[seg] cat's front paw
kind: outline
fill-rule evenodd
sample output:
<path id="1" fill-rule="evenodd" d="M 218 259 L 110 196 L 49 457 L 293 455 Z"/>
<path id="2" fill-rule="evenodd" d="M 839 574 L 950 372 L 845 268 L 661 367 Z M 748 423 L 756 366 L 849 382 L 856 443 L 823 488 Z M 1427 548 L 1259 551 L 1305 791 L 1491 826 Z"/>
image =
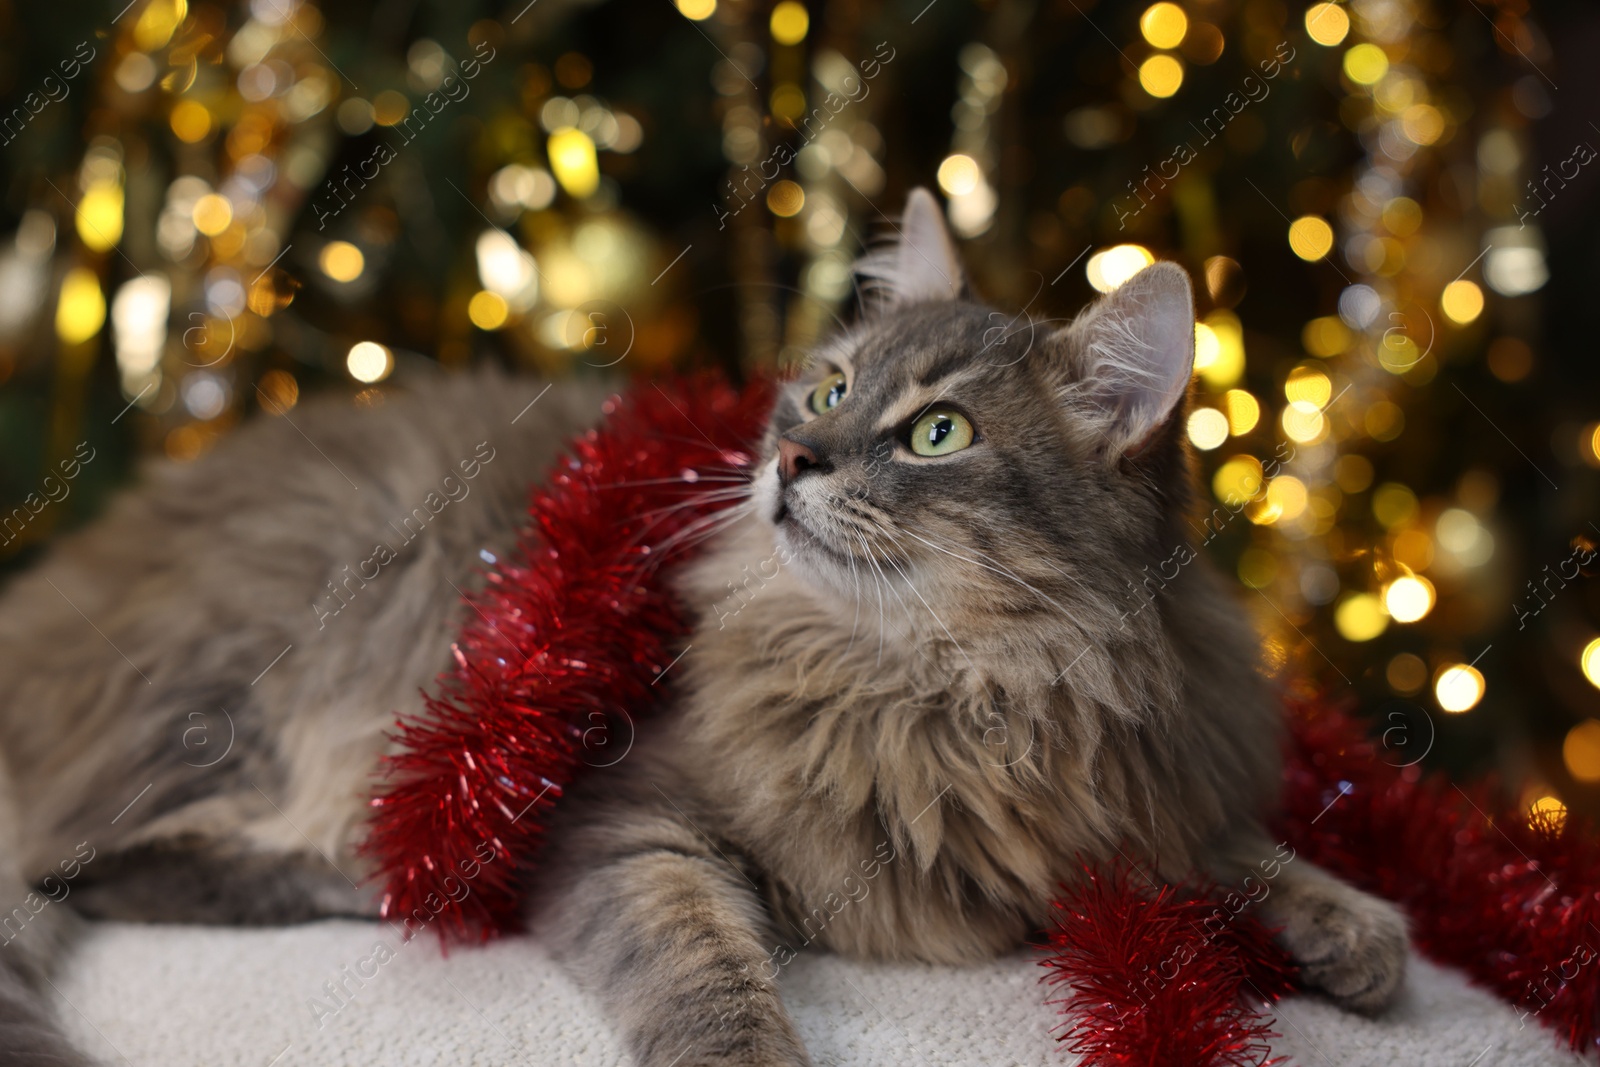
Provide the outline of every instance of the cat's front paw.
<path id="1" fill-rule="evenodd" d="M 1331 996 L 1344 1007 L 1367 1013 L 1380 1011 L 1391 1003 L 1403 982 L 1407 952 L 1407 931 L 1404 916 L 1391 903 L 1331 880 L 1323 883 L 1299 887 L 1291 906 L 1280 909 L 1274 917 L 1284 925 L 1279 937 L 1301 969 L 1303 981 Z"/>
<path id="2" fill-rule="evenodd" d="M 774 997 L 771 1004 L 712 1017 L 669 1017 L 650 1035 L 638 1035 L 634 1043 L 634 1059 L 640 1067 L 811 1067 L 811 1062 L 793 1026 Z"/>
<path id="3" fill-rule="evenodd" d="M 758 1040 L 749 1042 L 714 1042 L 700 1047 L 689 1046 L 675 1057 L 640 1059 L 639 1063 L 653 1066 L 659 1063 L 666 1067 L 812 1067 L 811 1061 L 798 1043 L 781 1040 L 775 1041 Z"/>

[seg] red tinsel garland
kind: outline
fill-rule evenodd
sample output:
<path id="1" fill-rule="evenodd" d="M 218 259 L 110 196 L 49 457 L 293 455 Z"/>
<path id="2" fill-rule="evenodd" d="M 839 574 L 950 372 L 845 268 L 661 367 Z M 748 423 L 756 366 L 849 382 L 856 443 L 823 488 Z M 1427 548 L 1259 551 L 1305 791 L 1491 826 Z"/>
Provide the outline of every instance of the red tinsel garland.
<path id="1" fill-rule="evenodd" d="M 543 814 L 582 768 L 586 736 L 621 715 L 646 711 L 687 621 L 667 589 L 661 565 L 684 556 L 683 536 L 729 501 L 697 482 L 748 465 L 770 403 L 770 385 L 761 382 L 741 392 L 705 377 L 694 382 L 642 387 L 608 407 L 609 423 L 581 437 L 533 498 L 517 554 L 491 568 L 455 650 L 456 663 L 418 720 L 399 723 L 400 751 L 386 762 L 393 782 L 376 798 L 366 851 L 386 881 L 384 915 L 413 933 L 435 920 L 441 938 L 483 936 L 518 926 L 523 873 L 540 840 Z M 1369 738 L 1365 724 L 1332 707 L 1301 698 L 1289 703 L 1290 740 L 1280 832 L 1300 853 L 1407 908 L 1419 950 L 1463 970 L 1584 1050 L 1594 1049 L 1600 998 L 1600 840 L 1579 819 L 1533 820 L 1513 805 L 1495 802 L 1487 785 L 1464 790 L 1407 766 Z M 1270 1022 L 1252 1007 L 1287 991 L 1293 970 L 1266 930 L 1246 913 L 1218 925 L 1212 886 L 1145 887 L 1124 867 L 1085 867 L 1086 878 L 1065 889 L 1048 942 L 1047 981 L 1071 987 L 1055 1001 L 1069 1015 L 1063 1040 L 1091 1066 L 1233 1067 L 1269 1063 Z"/>
<path id="2" fill-rule="evenodd" d="M 1289 701 L 1290 748 L 1280 832 L 1310 859 L 1349 881 L 1399 903 L 1408 913 L 1414 945 L 1432 959 L 1453 966 L 1560 1034 L 1578 1051 L 1595 1050 L 1600 1005 L 1600 842 L 1592 825 L 1576 816 L 1535 817 L 1484 782 L 1465 789 L 1438 775 L 1426 776 L 1399 750 L 1372 740 L 1366 723 L 1322 702 L 1304 698 Z"/>
<path id="3" fill-rule="evenodd" d="M 1561 1035 L 1577 1052 L 1595 1050 L 1600 1000 L 1600 845 L 1592 826 L 1575 817 L 1536 817 L 1497 796 L 1489 782 L 1462 789 L 1440 775 L 1424 776 L 1403 750 L 1374 741 L 1365 722 L 1321 700 L 1302 696 L 1288 701 L 1289 740 L 1279 832 L 1301 854 L 1345 879 L 1400 904 L 1408 914 L 1415 947 L 1436 961 L 1452 965 Z M 1241 1002 L 1243 968 L 1280 966 L 1281 952 L 1246 915 L 1236 923 L 1239 941 L 1216 940 L 1198 947 L 1192 924 L 1217 911 L 1216 904 L 1194 899 L 1195 887 L 1146 891 L 1120 866 L 1065 889 L 1046 959 L 1050 982 L 1071 981 L 1072 993 L 1058 1001 L 1068 1018 L 1062 1039 L 1092 1067 L 1174 1064 L 1224 1067 L 1267 1063 L 1267 1020 Z M 1257 982 L 1255 1002 L 1284 988 Z"/>
<path id="4" fill-rule="evenodd" d="M 1233 914 L 1215 901 L 1216 887 L 1202 884 L 1153 887 L 1135 879 L 1130 867 L 1122 862 L 1106 867 L 1084 863 L 1084 877 L 1055 904 L 1056 921 L 1048 936 L 1047 983 L 1067 985 L 1063 995 L 1052 1000 L 1070 1020 L 1062 1040 L 1091 1067 L 1118 1065 L 1158 1067 L 1252 1067 L 1273 1062 L 1267 1040 L 1277 1035 L 1248 1002 L 1281 996 L 1293 988 L 1294 967 L 1266 928 L 1248 914 Z"/>
<path id="5" fill-rule="evenodd" d="M 583 767 L 586 738 L 605 738 L 620 720 L 647 710 L 662 689 L 651 684 L 673 659 L 672 646 L 688 622 L 666 587 L 662 564 L 681 560 L 688 553 L 694 524 L 725 505 L 721 495 L 696 484 L 747 467 L 766 424 L 771 385 L 760 381 L 740 391 L 709 375 L 683 382 L 645 386 L 607 404 L 608 423 L 581 436 L 533 495 L 515 554 L 491 567 L 454 650 L 456 665 L 427 700 L 424 717 L 398 723 L 399 752 L 385 761 L 390 783 L 374 799 L 369 835 L 362 848 L 386 881 L 382 915 L 413 933 L 435 921 L 441 938 L 485 937 L 518 927 L 523 872 L 540 841 L 544 813 Z"/>

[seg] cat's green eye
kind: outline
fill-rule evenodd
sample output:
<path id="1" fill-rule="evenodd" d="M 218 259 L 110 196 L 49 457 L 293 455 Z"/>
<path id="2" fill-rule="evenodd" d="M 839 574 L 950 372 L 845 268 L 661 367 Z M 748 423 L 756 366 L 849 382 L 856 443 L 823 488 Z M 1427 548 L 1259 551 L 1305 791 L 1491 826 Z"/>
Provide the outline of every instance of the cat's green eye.
<path id="1" fill-rule="evenodd" d="M 910 434 L 910 445 L 913 452 L 919 455 L 932 457 L 948 455 L 965 449 L 973 443 L 974 431 L 970 421 L 961 414 L 951 411 L 935 409 L 924 414 L 912 427 Z"/>
<path id="2" fill-rule="evenodd" d="M 818 415 L 824 414 L 838 405 L 847 391 L 846 379 L 842 373 L 835 373 L 819 383 L 811 394 L 810 403 L 811 409 Z"/>

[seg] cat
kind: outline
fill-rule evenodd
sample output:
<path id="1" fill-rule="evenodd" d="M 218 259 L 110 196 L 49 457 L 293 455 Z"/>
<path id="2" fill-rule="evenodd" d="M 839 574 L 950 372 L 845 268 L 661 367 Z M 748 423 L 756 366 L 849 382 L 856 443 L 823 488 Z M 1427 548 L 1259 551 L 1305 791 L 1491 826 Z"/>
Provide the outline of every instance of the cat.
<path id="1" fill-rule="evenodd" d="M 1381 1011 L 1403 983 L 1407 929 L 1395 907 L 1334 879 L 1265 834 L 1280 775 L 1278 701 L 1256 664 L 1256 641 L 1221 577 L 1187 543 L 1192 474 L 1182 426 L 1195 336 L 1191 283 L 1177 264 L 1153 264 L 1066 324 L 1003 315 L 974 300 L 936 200 L 914 190 L 891 243 L 863 257 L 861 319 L 817 348 L 808 371 L 781 386 L 747 497 L 726 511 L 705 552 L 676 579 L 698 622 L 675 669 L 676 697 L 642 722 L 626 759 L 583 777 L 555 808 L 531 881 L 530 926 L 615 1021 L 640 1067 L 809 1064 L 778 992 L 784 967 L 802 951 L 961 965 L 1016 950 L 1042 925 L 1081 856 L 1126 861 L 1152 882 L 1202 874 L 1251 898 L 1313 985 L 1353 1011 Z M 446 664 L 464 587 L 513 543 L 527 492 L 570 437 L 599 419 L 605 383 L 541 384 L 491 375 L 425 378 L 367 411 L 325 401 L 247 425 L 193 465 L 157 464 L 94 525 L 68 538 L 0 595 L 0 909 L 0 960 L 0 1064 L 87 1062 L 51 1029 L 37 987 L 71 935 L 75 918 L 269 924 L 376 913 L 357 846 L 387 727 Z"/>

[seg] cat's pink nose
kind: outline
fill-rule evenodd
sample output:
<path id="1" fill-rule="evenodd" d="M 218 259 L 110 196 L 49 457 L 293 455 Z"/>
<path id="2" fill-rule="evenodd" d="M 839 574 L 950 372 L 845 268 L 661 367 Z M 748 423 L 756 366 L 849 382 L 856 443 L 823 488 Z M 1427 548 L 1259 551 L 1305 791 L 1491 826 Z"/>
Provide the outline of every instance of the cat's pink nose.
<path id="1" fill-rule="evenodd" d="M 786 483 L 793 480 L 806 470 L 816 467 L 818 463 L 817 455 L 809 446 L 786 437 L 781 437 L 778 443 L 778 466 L 781 480 Z"/>

